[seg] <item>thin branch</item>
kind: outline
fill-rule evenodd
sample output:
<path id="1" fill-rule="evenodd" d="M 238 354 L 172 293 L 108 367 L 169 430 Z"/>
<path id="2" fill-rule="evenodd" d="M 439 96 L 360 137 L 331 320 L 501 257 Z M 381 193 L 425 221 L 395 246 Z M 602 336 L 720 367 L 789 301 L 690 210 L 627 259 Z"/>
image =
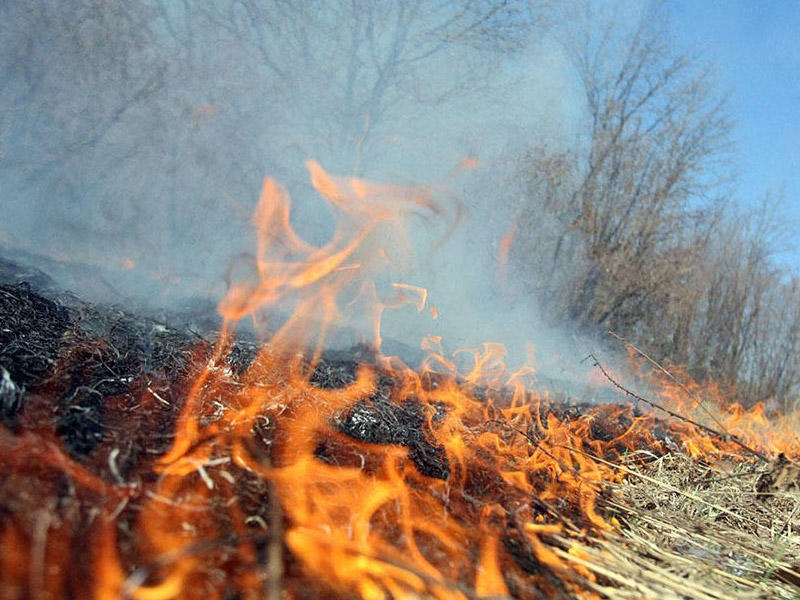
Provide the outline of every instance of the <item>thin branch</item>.
<path id="1" fill-rule="evenodd" d="M 669 371 L 658 362 L 646 353 L 622 336 L 613 331 L 608 331 L 610 335 L 630 348 L 645 359 L 680 388 L 685 394 L 695 402 L 695 407 L 699 408 L 720 427 L 720 429 L 725 430 L 724 426 L 705 406 L 702 399 L 692 392 L 679 380 Z"/>
<path id="2" fill-rule="evenodd" d="M 733 442 L 747 452 L 764 462 L 769 462 L 769 460 L 765 455 L 750 447 L 743 442 L 737 437 L 726 431 L 724 433 L 702 424 L 676 412 L 654 401 L 647 399 L 625 387 L 613 378 L 610 373 L 606 370 L 594 354 L 590 354 L 586 357 L 592 359 L 594 366 L 598 367 L 605 378 L 614 386 L 625 394 L 631 397 L 665 413 L 674 418 L 692 425 L 705 432 L 725 440 Z"/>

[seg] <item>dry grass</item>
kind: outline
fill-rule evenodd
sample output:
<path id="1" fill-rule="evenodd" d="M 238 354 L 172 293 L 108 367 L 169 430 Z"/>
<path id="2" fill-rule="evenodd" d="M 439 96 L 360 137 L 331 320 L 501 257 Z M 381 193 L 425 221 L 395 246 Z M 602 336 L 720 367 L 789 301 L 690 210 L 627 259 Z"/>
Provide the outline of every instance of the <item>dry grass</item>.
<path id="1" fill-rule="evenodd" d="M 760 477 L 771 468 L 757 461 L 732 460 L 709 466 L 684 455 L 671 454 L 642 463 L 642 454 L 630 456 L 621 468 L 630 473 L 625 481 L 612 487 L 605 504 L 619 522 L 619 533 L 594 543 L 577 546 L 574 540 L 561 540 L 560 557 L 593 573 L 597 581 L 585 583 L 585 587 L 613 600 L 670 598 L 691 600 L 742 599 L 800 599 L 800 495 L 796 481 L 767 493 L 758 493 L 756 486 Z"/>

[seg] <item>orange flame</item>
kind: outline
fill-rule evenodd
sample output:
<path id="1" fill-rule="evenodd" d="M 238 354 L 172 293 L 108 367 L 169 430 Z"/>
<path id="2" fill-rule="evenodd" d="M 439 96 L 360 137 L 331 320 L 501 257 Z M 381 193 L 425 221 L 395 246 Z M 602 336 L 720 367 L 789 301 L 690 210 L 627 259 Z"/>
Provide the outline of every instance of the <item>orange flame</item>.
<path id="1" fill-rule="evenodd" d="M 512 245 L 517 234 L 517 224 L 514 222 L 501 239 L 498 245 L 497 257 L 498 273 L 500 284 L 505 286 L 507 282 L 508 272 L 508 261 Z"/>
<path id="2" fill-rule="evenodd" d="M 735 451 L 750 450 L 767 456 L 781 452 L 789 456 L 800 456 L 800 413 L 783 414 L 776 411 L 768 416 L 765 402 L 760 401 L 747 408 L 737 403 L 728 401 L 716 382 L 698 383 L 680 367 L 671 367 L 668 371 L 637 354 L 634 349 L 630 348 L 630 370 L 652 386 L 660 405 L 674 413 L 681 415 L 688 421 L 681 425 L 681 440 L 687 453 L 697 457 Z M 710 440 L 707 429 L 721 433 L 723 440 Z"/>
<path id="3" fill-rule="evenodd" d="M 425 592 L 435 598 L 464 598 L 449 582 L 465 578 L 480 596 L 509 594 L 500 563 L 508 560 L 500 539 L 509 519 L 503 507 L 487 501 L 478 528 L 472 529 L 453 515 L 467 509 L 466 498 L 493 490 L 527 505 L 532 493 L 545 501 L 572 496 L 593 527 L 609 528 L 593 507 L 597 489 L 591 480 L 613 479 L 616 475 L 568 449 L 582 444 L 552 417 L 542 427 L 536 448 L 514 429 L 488 431 L 484 425 L 493 419 L 523 425 L 534 420 L 521 383 L 506 411 L 470 397 L 465 390 L 485 386 L 501 390 L 509 379 L 525 377 L 506 374 L 502 345 L 486 343 L 482 350 L 461 351 L 453 358 L 467 369 L 462 372 L 428 341 L 429 358 L 423 375 L 387 362 L 381 367 L 361 367 L 354 382 L 338 390 L 320 389 L 309 382 L 329 322 L 343 322 L 345 310 L 361 299 L 360 312 L 378 320 L 383 309 L 414 298 L 417 311 L 425 307 L 428 291 L 406 283 L 392 284 L 397 294 L 390 304 L 377 300 L 373 280 L 382 263 L 403 263 L 402 218 L 421 211 L 436 215 L 446 213 L 428 188 L 382 185 L 328 175 L 315 163 L 308 164 L 314 186 L 336 212 L 337 225 L 331 242 L 319 248 L 303 241 L 289 226 L 290 198 L 284 189 L 268 178 L 253 220 L 258 234 L 257 280 L 235 284 L 219 309 L 229 322 L 279 302 L 292 301 L 296 310 L 255 359 L 231 404 L 236 407 L 217 416 L 212 425 L 202 426 L 208 403 L 222 384 L 219 369 L 230 341 L 228 326 L 210 367 L 195 384 L 183 412 L 173 448 L 163 458 L 159 498 L 175 498 L 188 479 L 197 480 L 199 503 L 205 503 L 213 481 L 210 467 L 221 448 L 228 446 L 231 464 L 270 481 L 286 523 L 285 546 L 313 579 L 328 579 L 337 589 L 355 591 L 365 599 Z M 355 403 L 378 397 L 381 371 L 394 377 L 391 404 L 403 408 L 413 399 L 419 403 L 429 464 L 407 447 L 356 443 L 337 432 L 334 424 L 347 418 Z M 165 514 L 162 500 L 155 500 L 151 510 L 145 509 L 159 553 L 179 554 L 182 536 L 154 513 Z M 180 558 L 163 584 L 165 598 L 178 585 L 183 590 L 193 569 L 190 558 Z M 249 441 L 259 418 L 275 424 L 267 452 L 254 452 Z M 546 486 L 540 489 L 529 480 L 532 472 L 548 473 Z M 300 356 L 313 340 L 317 348 L 311 358 Z M 441 382 L 433 387 L 424 381 L 425 373 Z M 488 478 L 494 482 L 488 489 L 478 482 Z M 555 560 L 540 547 L 536 554 Z M 381 342 L 376 324 L 375 345 Z M 351 448 L 342 456 L 340 446 Z M 312 336 L 310 323 L 318 324 Z M 156 586 L 145 593 L 151 598 Z"/>

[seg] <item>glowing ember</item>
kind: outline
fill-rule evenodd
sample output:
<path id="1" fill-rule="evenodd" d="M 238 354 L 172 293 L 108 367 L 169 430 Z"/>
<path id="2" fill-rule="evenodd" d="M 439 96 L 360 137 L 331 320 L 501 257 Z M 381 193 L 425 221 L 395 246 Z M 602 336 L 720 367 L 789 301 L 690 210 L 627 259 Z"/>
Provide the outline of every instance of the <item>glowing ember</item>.
<path id="1" fill-rule="evenodd" d="M 583 565 L 589 558 L 564 539 L 595 539 L 614 529 L 614 520 L 603 513 L 604 484 L 621 481 L 626 473 L 612 462 L 625 453 L 645 449 L 659 455 L 676 448 L 711 460 L 720 453 L 741 452 L 741 446 L 698 427 L 637 411 L 630 405 L 605 405 L 582 411 L 553 404 L 530 391 L 532 371 L 506 372 L 504 347 L 494 343 L 446 357 L 436 337 L 422 342 L 428 356 L 418 371 L 380 354 L 380 318 L 384 310 L 411 303 L 420 312 L 426 307 L 427 291 L 404 282 L 380 286 L 381 272 L 408 264 L 410 250 L 404 222 L 415 215 L 456 221 L 458 212 L 437 199 L 447 195 L 431 187 L 381 185 L 327 174 L 319 165 L 309 162 L 312 183 L 333 210 L 337 228 L 330 242 L 318 247 L 306 242 L 290 228 L 290 196 L 277 182 L 267 179 L 253 220 L 259 241 L 251 276 L 235 281 L 218 307 L 226 322 L 212 353 L 199 348 L 190 387 L 177 406 L 146 384 L 138 407 L 152 422 L 139 422 L 136 431 L 169 431 L 169 446 L 149 452 L 144 446 L 120 467 L 120 445 L 101 443 L 83 463 L 65 453 L 51 429 L 34 429 L 35 409 L 26 407 L 19 433 L 0 427 L 0 488 L 9 499 L 0 515 L 1 599 L 83 597 L 152 600 L 180 598 L 489 598 L 601 597 L 592 586 L 598 576 Z M 289 306 L 293 310 L 242 372 L 233 367 L 234 322 L 249 316 L 261 324 L 260 310 Z M 767 422 L 763 410 L 721 409 L 714 422 L 764 452 L 776 447 L 797 455 L 797 437 L 758 439 Z M 347 325 L 365 333 L 358 361 L 326 357 L 322 349 L 330 329 Z M 685 388 L 664 386 L 660 398 L 672 407 L 686 398 Z M 125 408 L 108 403 L 108 415 L 129 415 Z M 120 417 L 119 428 L 134 427 Z"/>

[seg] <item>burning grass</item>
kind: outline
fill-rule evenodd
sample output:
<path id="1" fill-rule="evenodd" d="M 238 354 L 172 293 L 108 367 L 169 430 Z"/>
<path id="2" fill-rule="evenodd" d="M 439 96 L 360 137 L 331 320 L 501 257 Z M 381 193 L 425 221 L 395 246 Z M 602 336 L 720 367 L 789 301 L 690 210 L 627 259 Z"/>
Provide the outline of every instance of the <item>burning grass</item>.
<path id="1" fill-rule="evenodd" d="M 223 375 L 208 386 L 197 438 L 180 461 L 164 468 L 163 456 L 172 447 L 186 396 L 178 391 L 197 379 L 199 366 L 214 357 L 213 343 L 116 310 L 65 308 L 21 286 L 4 286 L 4 365 L 18 391 L 3 390 L 1 536 L 2 598 L 229 598 L 419 597 L 424 598 L 795 598 L 800 591 L 799 476 L 791 460 L 764 462 L 742 453 L 738 446 L 696 459 L 681 451 L 682 424 L 622 405 L 592 407 L 551 401 L 513 388 L 480 388 L 461 378 L 433 373 L 408 381 L 410 374 L 388 370 L 366 349 L 323 355 L 304 386 L 287 390 L 287 372 L 258 373 L 257 384 L 245 383 L 257 347 L 237 342 L 233 362 L 216 365 Z M 238 427 L 243 391 L 250 385 L 280 401 L 255 412 L 248 427 Z M 37 325 L 59 331 L 58 343 L 32 332 Z M 32 355 L 50 367 L 31 373 Z M 350 579 L 335 575 L 341 564 L 347 564 Z M 344 401 L 330 398 L 347 389 Z"/>
<path id="2" fill-rule="evenodd" d="M 329 175 L 312 163 L 313 184 L 337 211 L 337 232 L 325 247 L 308 245 L 290 229 L 288 193 L 268 179 L 255 218 L 260 241 L 250 277 L 235 281 L 219 308 L 225 321 L 213 338 L 192 335 L 117 311 L 63 306 L 18 285 L 0 288 L 5 317 L 0 455 L 0 600 L 36 598 L 227 599 L 408 598 L 463 599 L 796 597 L 799 592 L 798 467 L 786 457 L 766 460 L 780 449 L 797 456 L 797 440 L 787 419 L 776 430 L 761 410 L 734 410 L 673 379 L 663 380 L 659 402 L 672 413 L 656 413 L 621 391 L 617 403 L 594 406 L 553 400 L 530 391 L 531 370 L 508 373 L 497 343 L 447 357 L 433 338 L 423 341 L 426 357 L 417 369 L 380 353 L 380 314 L 410 298 L 424 308 L 424 290 L 396 282 L 383 299 L 374 281 L 380 263 L 402 264 L 403 237 L 393 225 L 420 210 L 428 216 L 457 215 L 438 202 L 431 188 L 384 187 Z M 263 343 L 247 344 L 234 334 L 234 322 L 285 301 L 296 310 Z M 368 316 L 368 342 L 345 353 L 324 352 L 323 343 L 332 328 L 349 322 L 348 312 Z M 721 434 L 700 422 L 701 416 L 725 427 Z M 46 333 L 30 334 L 41 323 Z"/>

